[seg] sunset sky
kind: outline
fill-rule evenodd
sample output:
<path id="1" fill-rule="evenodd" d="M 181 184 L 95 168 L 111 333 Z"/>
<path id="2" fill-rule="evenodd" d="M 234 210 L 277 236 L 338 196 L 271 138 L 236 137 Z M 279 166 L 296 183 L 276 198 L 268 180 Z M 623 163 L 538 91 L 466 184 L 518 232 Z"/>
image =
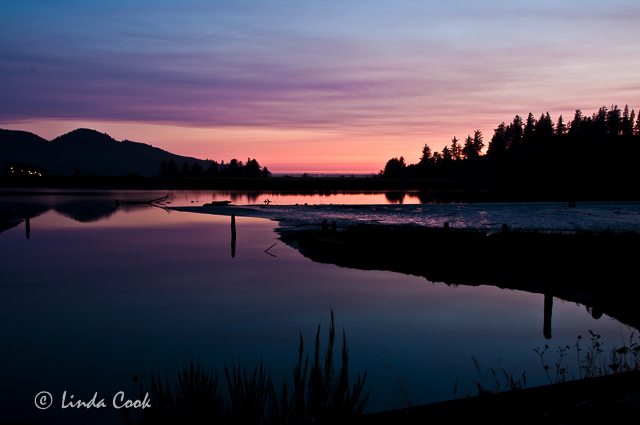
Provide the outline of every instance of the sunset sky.
<path id="1" fill-rule="evenodd" d="M 275 172 L 376 172 L 390 157 L 404 155 L 410 163 L 416 161 L 425 142 L 438 151 L 454 137 L 463 138 L 477 128 L 483 130 L 487 143 L 496 124 L 519 114 L 550 112 L 555 120 L 560 113 L 569 119 L 576 107 L 590 113 L 602 105 L 640 107 L 640 3 L 636 0 L 440 1 L 418 0 L 287 0 L 263 1 L 253 0 L 181 1 L 171 0 L 49 1 L 17 0 L 0 2 L 0 127 L 29 130 L 49 139 L 78 127 L 96 128 L 118 139 L 126 138 L 151 144 L 180 154 L 219 160 L 254 157 Z"/>

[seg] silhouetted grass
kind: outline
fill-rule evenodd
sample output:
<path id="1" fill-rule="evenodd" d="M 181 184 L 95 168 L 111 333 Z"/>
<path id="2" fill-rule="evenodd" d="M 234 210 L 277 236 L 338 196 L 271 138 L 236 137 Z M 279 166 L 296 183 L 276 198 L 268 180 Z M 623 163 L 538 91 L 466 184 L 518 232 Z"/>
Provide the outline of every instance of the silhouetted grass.
<path id="1" fill-rule="evenodd" d="M 549 384 L 558 384 L 577 379 L 591 378 L 614 374 L 640 370 L 640 340 L 635 332 L 631 333 L 626 343 L 621 346 L 614 346 L 608 349 L 601 340 L 601 335 L 589 330 L 589 342 L 585 346 L 583 335 L 578 335 L 574 346 L 565 345 L 556 347 L 554 356 L 550 356 L 552 349 L 548 344 L 541 348 L 537 347 L 533 350 L 538 356 Z M 503 368 L 490 368 L 484 371 L 477 359 L 472 355 L 471 359 L 478 376 L 475 383 L 478 395 L 482 395 L 523 389 L 527 387 L 527 381 L 526 372 L 519 373 L 514 371 L 509 372 Z M 458 397 L 458 382 L 456 381 L 453 388 L 453 398 Z M 570 361 L 575 354 L 575 367 Z"/>
<path id="2" fill-rule="evenodd" d="M 151 408 L 142 410 L 138 420 L 138 424 L 153 424 L 164 425 L 174 424 L 219 423 L 224 407 L 224 402 L 218 391 L 218 378 L 216 374 L 204 369 L 192 359 L 186 367 L 178 371 L 175 385 L 171 385 L 168 378 L 162 379 L 158 377 L 152 377 L 149 386 L 145 388 L 141 384 L 141 393 L 149 392 L 151 400 Z M 127 416 L 127 423 L 132 423 Z"/>
<path id="3" fill-rule="evenodd" d="M 576 343 L 573 348 L 567 345 L 558 347 L 556 360 L 551 363 L 547 360 L 547 354 L 550 348 L 548 345 L 534 349 L 539 357 L 549 383 L 560 383 L 572 379 L 590 378 L 612 374 L 640 370 L 640 340 L 635 332 L 631 333 L 627 342 L 621 346 L 617 346 L 607 349 L 601 339 L 601 335 L 589 330 L 589 344 L 583 347 L 583 336 L 578 335 Z M 575 350 L 577 367 L 574 371 L 568 364 L 568 356 Z"/>
<path id="4" fill-rule="evenodd" d="M 519 374 L 515 372 L 509 372 L 503 368 L 489 368 L 487 372 L 483 373 L 482 368 L 476 357 L 471 357 L 474 367 L 478 374 L 478 378 L 475 383 L 478 391 L 478 395 L 524 389 L 527 385 L 526 372 Z M 457 382 L 454 391 L 454 399 L 457 391 Z"/>
<path id="5" fill-rule="evenodd" d="M 357 376 L 352 385 L 349 379 L 349 359 L 346 336 L 343 330 L 339 366 L 335 362 L 335 330 L 334 315 L 331 311 L 326 350 L 321 353 L 321 326 L 317 328 L 312 356 L 305 351 L 304 339 L 300 334 L 297 361 L 292 370 L 291 385 L 286 377 L 278 388 L 261 362 L 252 371 L 238 363 L 224 371 L 227 393 L 222 397 L 218 387 L 219 378 L 216 372 L 206 370 L 193 361 L 177 374 L 176 384 L 172 386 L 168 378 L 153 377 L 148 388 L 141 387 L 141 392 L 150 392 L 151 408 L 138 411 L 137 424 L 144 425 L 186 424 L 312 424 L 339 423 L 345 419 L 362 413 L 369 396 L 363 391 L 367 373 Z M 127 423 L 132 423 L 131 418 L 126 416 Z"/>
<path id="6" fill-rule="evenodd" d="M 335 420 L 361 414 L 369 397 L 363 390 L 366 379 L 366 374 L 358 375 L 354 384 L 350 386 L 348 369 L 349 360 L 346 336 L 343 330 L 340 368 L 336 370 L 334 362 L 335 329 L 333 312 L 331 312 L 327 348 L 323 359 L 320 352 L 320 326 L 317 328 L 312 362 L 305 353 L 303 338 L 300 334 L 298 360 L 293 372 L 293 388 L 288 397 L 287 382 L 283 383 L 279 406 L 276 408 L 281 418 L 287 418 L 287 423 L 331 423 Z"/>
<path id="7" fill-rule="evenodd" d="M 267 422 L 265 419 L 269 419 L 270 414 L 268 402 L 273 391 L 272 379 L 265 370 L 261 362 L 250 372 L 239 364 L 234 365 L 231 369 L 225 368 L 225 375 L 228 391 L 227 422 L 233 424 L 259 424 Z"/>

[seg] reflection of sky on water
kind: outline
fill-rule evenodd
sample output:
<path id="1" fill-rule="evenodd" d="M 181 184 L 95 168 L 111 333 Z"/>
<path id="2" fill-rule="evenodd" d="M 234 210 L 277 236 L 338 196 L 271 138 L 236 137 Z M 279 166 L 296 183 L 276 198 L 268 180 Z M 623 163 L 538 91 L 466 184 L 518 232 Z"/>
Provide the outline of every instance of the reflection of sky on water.
<path id="1" fill-rule="evenodd" d="M 354 372 L 367 369 L 371 392 L 370 411 L 405 406 L 405 391 L 413 404 L 450 398 L 455 380 L 459 380 L 460 395 L 473 390 L 477 375 L 469 357 L 476 356 L 485 368 L 501 366 L 508 370 L 526 370 L 529 384 L 545 383 L 533 348 L 546 344 L 542 334 L 543 296 L 488 287 L 449 287 L 416 277 L 387 272 L 354 270 L 314 263 L 277 240 L 272 221 L 237 217 L 237 257 L 231 258 L 229 218 L 148 208 L 119 211 L 102 222 L 78 223 L 51 210 L 31 220 L 31 240 L 25 240 L 23 224 L 0 234 L 0 250 L 3 260 L 0 283 L 0 321 L 4 342 L 0 362 L 4 365 L 2 397 L 9 409 L 3 415 L 25 411 L 27 419 L 43 420 L 31 406 L 33 395 L 43 389 L 53 392 L 69 389 L 86 394 L 138 389 L 131 384 L 130 376 L 140 373 L 173 373 L 193 355 L 208 366 L 219 368 L 239 359 L 250 365 L 262 359 L 275 375 L 283 375 L 295 361 L 298 334 L 302 331 L 310 344 L 316 324 L 321 321 L 326 330 L 330 307 L 336 312 L 338 328 L 346 327 Z M 554 300 L 552 346 L 575 343 L 575 337 L 593 328 L 618 345 L 628 329 L 606 316 L 595 322 L 582 306 Z M 276 257 L 267 256 L 263 251 L 277 241 L 271 251 Z M 74 421 L 79 415 L 63 418 Z"/>
<path id="2" fill-rule="evenodd" d="M 391 191 L 384 193 L 377 192 L 347 193 L 326 192 L 322 193 L 306 194 L 302 194 L 282 192 L 233 192 L 217 191 L 212 195 L 214 200 L 230 200 L 235 204 L 241 205 L 256 204 L 263 204 L 268 199 L 272 205 L 293 205 L 297 204 L 304 205 L 305 203 L 310 205 L 351 204 L 420 204 L 419 192 L 413 192 Z M 206 199 L 211 194 L 206 194 L 200 197 Z"/>

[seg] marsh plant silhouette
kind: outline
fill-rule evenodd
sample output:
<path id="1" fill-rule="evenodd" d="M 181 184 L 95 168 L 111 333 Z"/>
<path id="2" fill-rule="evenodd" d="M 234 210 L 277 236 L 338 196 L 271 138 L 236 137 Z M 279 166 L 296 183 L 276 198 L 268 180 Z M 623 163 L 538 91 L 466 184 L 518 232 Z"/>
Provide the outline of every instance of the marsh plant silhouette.
<path id="1" fill-rule="evenodd" d="M 548 360 L 548 354 L 551 349 L 548 344 L 533 350 L 538 355 L 546 377 L 550 384 L 563 382 L 574 379 L 590 378 L 612 374 L 628 372 L 640 370 L 640 340 L 635 332 L 631 333 L 626 343 L 622 345 L 609 348 L 600 340 L 602 336 L 589 329 L 589 337 L 586 345 L 583 336 L 579 334 L 573 347 L 568 345 L 556 347 L 555 360 Z M 569 363 L 572 352 L 574 355 L 574 364 Z"/>
<path id="2" fill-rule="evenodd" d="M 640 341 L 636 332 L 632 332 L 622 345 L 607 346 L 596 332 L 588 330 L 588 339 L 579 334 L 574 345 L 561 345 L 553 349 L 549 344 L 532 349 L 538 357 L 548 384 L 561 384 L 570 381 L 601 377 L 621 373 L 640 371 Z M 483 396 L 490 394 L 522 390 L 528 388 L 526 371 L 508 370 L 502 367 L 483 368 L 477 358 L 472 355 L 471 360 L 477 375 L 475 382 L 476 395 Z M 453 398 L 470 397 L 472 393 L 459 392 L 459 381 L 455 381 L 453 389 Z"/>
<path id="3" fill-rule="evenodd" d="M 321 351 L 320 324 L 316 330 L 313 353 L 306 352 L 304 338 L 300 335 L 297 360 L 290 379 L 284 379 L 281 385 L 277 385 L 261 362 L 251 370 L 238 363 L 224 370 L 224 376 L 221 380 L 215 371 L 210 371 L 193 361 L 179 371 L 173 385 L 168 378 L 152 377 L 149 385 L 141 383 L 141 392 L 149 392 L 152 405 L 150 409 L 143 410 L 137 418 L 126 416 L 126 422 L 142 425 L 173 424 L 318 424 L 340 423 L 347 418 L 361 414 L 368 400 L 368 395 L 364 390 L 366 373 L 357 375 L 354 384 L 349 383 L 349 358 L 345 334 L 343 330 L 339 366 L 335 360 L 335 330 L 334 315 L 332 311 L 325 350 Z M 222 379 L 226 389 L 220 388 Z"/>

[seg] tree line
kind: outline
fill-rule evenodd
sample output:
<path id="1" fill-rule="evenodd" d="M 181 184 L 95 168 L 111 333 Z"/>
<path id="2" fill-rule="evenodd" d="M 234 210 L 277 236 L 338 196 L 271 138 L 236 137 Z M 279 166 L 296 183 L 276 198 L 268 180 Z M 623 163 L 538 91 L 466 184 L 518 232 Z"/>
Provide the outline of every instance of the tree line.
<path id="1" fill-rule="evenodd" d="M 234 158 L 227 163 L 223 162 L 211 161 L 209 167 L 205 169 L 197 162 L 184 161 L 180 168 L 173 159 L 166 161 L 162 161 L 158 176 L 166 178 L 189 177 L 194 178 L 238 177 L 251 178 L 264 178 L 269 177 L 271 173 L 266 166 L 262 167 L 256 159 L 248 158 L 246 162 L 243 162 Z"/>
<path id="2" fill-rule="evenodd" d="M 572 119 L 566 122 L 562 114 L 554 121 L 548 112 L 541 114 L 537 120 L 531 112 L 524 120 L 517 114 L 510 123 L 502 122 L 496 127 L 485 151 L 485 139 L 481 130 L 476 130 L 462 141 L 455 137 L 439 152 L 433 152 L 428 143 L 424 145 L 419 162 L 415 164 L 407 164 L 403 157 L 389 159 L 381 173 L 384 178 L 433 179 L 467 181 L 493 187 L 521 187 L 528 190 L 538 190 L 561 189 L 567 192 L 589 193 L 609 187 L 628 189 L 638 182 L 637 168 L 640 155 L 640 122 L 635 111 L 626 106 L 622 109 L 615 105 L 608 108 L 604 105 L 591 115 L 584 114 L 580 109 L 576 110 Z"/>

